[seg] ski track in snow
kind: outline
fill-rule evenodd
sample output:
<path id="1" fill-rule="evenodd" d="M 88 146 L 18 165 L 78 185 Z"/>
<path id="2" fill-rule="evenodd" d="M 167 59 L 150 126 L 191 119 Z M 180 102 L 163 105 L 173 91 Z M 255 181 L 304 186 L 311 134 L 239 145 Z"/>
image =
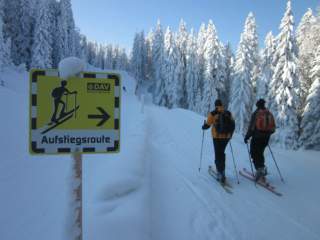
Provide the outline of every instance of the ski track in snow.
<path id="1" fill-rule="evenodd" d="M 217 237 L 217 239 L 236 239 L 232 236 L 236 236 L 236 232 L 233 231 L 233 228 L 225 228 L 224 226 L 230 224 L 223 210 L 227 209 L 217 202 L 208 202 L 206 195 L 207 195 L 210 190 L 220 194 L 226 194 L 222 188 L 213 182 L 205 185 L 205 189 L 200 189 L 200 184 L 204 185 L 204 182 L 199 182 L 199 180 L 191 180 L 174 165 L 174 163 L 169 164 L 164 158 L 162 161 L 166 161 L 168 168 L 174 169 L 174 174 L 176 174 L 183 184 L 193 195 L 201 205 L 201 210 L 197 210 L 194 214 L 194 219 L 190 218 L 190 222 L 191 226 L 197 234 L 197 239 L 209 239 L 213 236 Z M 153 134 L 153 138 L 157 138 L 157 145 L 153 144 L 154 148 L 158 148 L 157 153 L 164 150 L 160 150 L 165 146 L 171 147 L 173 146 L 179 149 L 179 144 L 172 136 L 173 131 L 168 130 L 166 127 L 171 124 L 166 120 L 162 119 L 161 123 L 154 123 Z M 192 142 L 188 137 L 185 131 L 184 138 L 190 145 Z M 209 221 L 203 227 L 203 219 Z M 183 158 L 182 154 L 177 154 L 180 159 Z M 150 116 L 157 116 L 151 113 Z M 150 108 L 148 111 L 152 111 Z M 177 153 L 181 152 L 177 150 Z"/>

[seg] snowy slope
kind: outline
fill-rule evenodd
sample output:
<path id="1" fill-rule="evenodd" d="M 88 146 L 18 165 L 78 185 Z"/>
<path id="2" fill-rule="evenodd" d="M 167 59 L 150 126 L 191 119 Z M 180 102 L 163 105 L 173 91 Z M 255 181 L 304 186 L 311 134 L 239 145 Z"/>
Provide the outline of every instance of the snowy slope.
<path id="1" fill-rule="evenodd" d="M 318 152 L 304 151 L 292 152 L 273 148 L 286 183 L 281 182 L 269 153 L 265 152 L 270 174 L 269 179 L 285 196 L 279 198 L 241 177 L 237 186 L 229 146 L 227 150 L 227 177 L 234 187 L 232 195 L 228 194 L 207 175 L 207 166 L 213 162 L 213 148 L 209 130 L 205 133 L 203 162 L 201 173 L 198 173 L 202 132 L 203 117 L 189 111 L 178 109 L 171 110 L 154 106 L 147 99 L 143 113 L 141 103 L 134 95 L 135 81 L 125 73 L 122 73 L 127 92 L 122 92 L 121 121 L 121 150 L 120 154 L 85 155 L 83 168 L 84 200 L 84 239 L 96 240 L 105 239 L 130 240 L 223 239 L 289 239 L 320 239 L 319 219 L 320 211 L 320 193 L 315 183 L 318 178 L 320 165 Z M 68 239 L 72 231 L 71 190 L 72 163 L 70 156 L 52 156 L 32 157 L 27 153 L 28 129 L 28 77 L 26 73 L 13 72 L 1 77 L 12 83 L 6 88 L 0 87 L 0 109 L 2 113 L 0 120 L 1 135 L 0 142 L 1 151 L 0 164 L 0 239 L 9 240 L 32 239 Z M 247 151 L 239 135 L 232 142 L 238 168 L 249 167 Z"/>
<path id="2" fill-rule="evenodd" d="M 237 186 L 229 147 L 227 151 L 227 174 L 229 179 L 235 187 L 233 196 L 226 193 L 207 175 L 207 166 L 213 162 L 212 158 L 213 152 L 209 130 L 206 135 L 204 147 L 204 159 L 201 175 L 197 171 L 199 164 L 201 140 L 201 125 L 203 118 L 188 111 L 180 110 L 168 110 L 161 108 L 150 107 L 147 112 L 152 126 L 151 138 L 157 140 L 149 142 L 153 157 L 152 162 L 153 187 L 152 191 L 155 223 L 153 232 L 157 239 L 210 239 L 215 236 L 219 239 L 320 239 L 319 222 L 319 209 L 317 205 L 320 196 L 315 181 L 319 167 L 318 152 L 287 152 L 274 149 L 281 169 L 286 180 L 286 184 L 282 184 L 269 154 L 266 154 L 270 173 L 270 182 L 277 186 L 284 196 L 280 198 L 260 188 L 255 188 L 253 184 L 245 179 L 240 178 L 241 184 Z M 232 141 L 238 167 L 249 167 L 247 151 L 240 136 Z M 167 231 L 172 227 L 172 231 Z"/>
<path id="3" fill-rule="evenodd" d="M 68 211 L 68 205 L 70 202 L 68 195 L 69 188 L 68 183 L 71 170 L 71 161 L 66 157 L 31 157 L 28 153 L 28 111 L 29 107 L 28 96 L 28 74 L 24 72 L 11 71 L 13 72 L 2 75 L 5 81 L 5 88 L 0 87 L 0 107 L 1 111 L 0 126 L 1 130 L 0 147 L 1 151 L 0 164 L 0 239 L 6 240 L 15 239 L 61 239 L 68 230 L 67 226 L 68 222 L 68 215 L 73 214 Z"/>

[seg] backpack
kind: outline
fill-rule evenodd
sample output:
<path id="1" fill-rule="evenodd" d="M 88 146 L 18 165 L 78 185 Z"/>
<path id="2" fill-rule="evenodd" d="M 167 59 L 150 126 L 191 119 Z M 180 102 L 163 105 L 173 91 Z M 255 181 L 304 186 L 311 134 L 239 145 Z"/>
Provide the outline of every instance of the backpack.
<path id="1" fill-rule="evenodd" d="M 215 113 L 218 114 L 218 115 L 215 126 L 217 133 L 222 134 L 229 134 L 234 132 L 235 126 L 234 120 L 232 119 L 231 114 L 229 111 L 224 111 L 220 113 Z"/>
<path id="2" fill-rule="evenodd" d="M 60 87 L 56 88 L 52 91 L 51 95 L 53 98 L 57 98 L 59 96 L 60 92 L 60 88 L 58 88 Z"/>
<path id="3" fill-rule="evenodd" d="M 271 133 L 275 132 L 275 122 L 274 118 L 272 114 L 269 110 L 265 109 L 261 110 L 258 110 L 255 120 L 255 126 L 256 130 L 263 132 L 266 132 Z"/>

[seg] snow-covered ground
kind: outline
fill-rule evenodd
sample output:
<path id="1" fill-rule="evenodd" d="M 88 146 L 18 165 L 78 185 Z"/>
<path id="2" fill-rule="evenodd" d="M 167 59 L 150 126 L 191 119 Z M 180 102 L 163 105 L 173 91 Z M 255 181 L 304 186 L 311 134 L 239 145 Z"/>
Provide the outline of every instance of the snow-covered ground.
<path id="1" fill-rule="evenodd" d="M 122 73 L 127 92 L 122 92 L 121 121 L 121 150 L 120 154 L 84 155 L 83 165 L 84 229 L 84 239 L 97 240 L 103 239 L 118 240 L 169 240 L 186 239 L 190 240 L 223 239 L 251 240 L 262 239 L 300 239 L 313 240 L 320 239 L 320 193 L 317 183 L 320 167 L 319 152 L 307 151 L 289 151 L 273 148 L 274 153 L 285 180 L 284 185 L 280 180 L 270 154 L 266 150 L 266 159 L 270 174 L 268 179 L 284 196 L 279 197 L 240 177 L 240 184 L 237 185 L 229 146 L 227 150 L 227 177 L 234 187 L 233 194 L 226 193 L 207 173 L 207 166 L 213 162 L 213 150 L 210 132 L 206 132 L 204 142 L 204 151 L 201 172 L 198 171 L 199 165 L 203 117 L 189 111 L 178 109 L 170 110 L 152 105 L 149 98 L 145 98 L 146 105 L 142 111 L 141 101 L 134 95 L 135 81 L 125 73 Z M 26 240 L 43 239 L 47 240 L 68 239 L 73 228 L 72 195 L 72 161 L 70 156 L 31 156 L 28 152 L 28 73 L 12 71 L 1 75 L 6 87 L 0 87 L 0 150 L 0 240 Z M 238 169 L 249 166 L 247 151 L 241 136 L 235 136 L 232 142 Z"/>

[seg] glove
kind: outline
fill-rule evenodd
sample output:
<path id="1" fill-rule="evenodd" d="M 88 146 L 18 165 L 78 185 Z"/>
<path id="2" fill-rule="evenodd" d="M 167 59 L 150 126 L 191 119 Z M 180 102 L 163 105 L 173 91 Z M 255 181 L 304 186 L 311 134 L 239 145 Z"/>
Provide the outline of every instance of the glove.
<path id="1" fill-rule="evenodd" d="M 210 128 L 210 125 L 207 125 L 205 122 L 202 127 L 202 130 L 206 130 L 206 129 Z"/>
<path id="2" fill-rule="evenodd" d="M 247 144 L 249 139 L 249 137 L 245 137 L 244 139 L 244 143 Z"/>

